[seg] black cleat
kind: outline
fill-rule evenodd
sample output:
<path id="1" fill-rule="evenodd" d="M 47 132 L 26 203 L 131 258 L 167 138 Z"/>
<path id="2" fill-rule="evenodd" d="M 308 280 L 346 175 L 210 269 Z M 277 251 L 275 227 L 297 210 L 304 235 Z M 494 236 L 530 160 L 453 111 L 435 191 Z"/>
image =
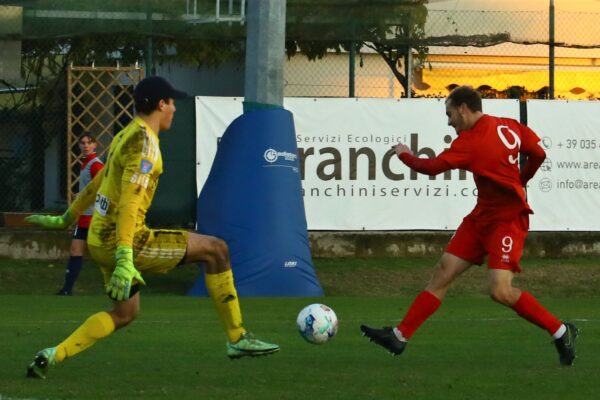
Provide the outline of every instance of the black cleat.
<path id="1" fill-rule="evenodd" d="M 72 292 L 64 289 L 60 289 L 56 294 L 58 296 L 72 296 Z"/>
<path id="2" fill-rule="evenodd" d="M 363 335 L 364 336 L 368 337 L 370 341 L 375 343 L 383 347 L 389 351 L 392 355 L 396 356 L 401 354 L 405 349 L 407 345 L 407 342 L 399 340 L 393 332 L 393 328 L 389 327 L 385 327 L 380 329 L 371 328 L 365 325 L 361 325 L 360 329 Z"/>
<path id="3" fill-rule="evenodd" d="M 562 337 L 558 339 L 554 340 L 554 344 L 559 354 L 560 364 L 566 366 L 571 366 L 576 358 L 575 344 L 575 340 L 578 335 L 579 331 L 577 327 L 573 324 L 568 322 L 564 322 L 566 330 Z"/>

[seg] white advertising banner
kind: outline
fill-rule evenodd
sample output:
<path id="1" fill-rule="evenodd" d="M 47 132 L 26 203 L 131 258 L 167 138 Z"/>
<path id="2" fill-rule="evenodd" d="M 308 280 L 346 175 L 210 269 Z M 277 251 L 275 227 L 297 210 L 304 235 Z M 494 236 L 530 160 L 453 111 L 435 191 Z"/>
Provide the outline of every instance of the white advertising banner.
<path id="1" fill-rule="evenodd" d="M 450 145 L 456 134 L 447 124 L 444 99 L 410 99 L 286 98 L 283 107 L 293 113 L 300 160 L 302 182 L 308 230 L 454 230 L 475 205 L 476 189 L 470 173 L 455 170 L 433 177 L 415 173 L 398 160 L 390 147 L 402 141 L 421 157 L 434 157 Z M 242 99 L 210 97 L 198 97 L 196 101 L 197 151 L 197 186 L 200 191 L 209 174 L 219 138 L 234 119 L 242 114 Z M 519 119 L 519 105 L 517 100 L 484 100 L 484 113 Z"/>
<path id="2" fill-rule="evenodd" d="M 546 160 L 528 186 L 528 201 L 536 214 L 531 217 L 531 229 L 538 231 L 600 231 L 600 103 L 592 101 L 560 101 L 532 100 L 527 102 L 528 124 L 542 139 L 542 144 L 547 154 Z"/>

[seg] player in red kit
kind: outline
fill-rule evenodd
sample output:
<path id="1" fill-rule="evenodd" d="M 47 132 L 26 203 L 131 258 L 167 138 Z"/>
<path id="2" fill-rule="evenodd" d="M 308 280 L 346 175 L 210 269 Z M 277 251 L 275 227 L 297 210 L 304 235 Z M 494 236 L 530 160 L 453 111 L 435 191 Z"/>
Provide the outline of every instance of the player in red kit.
<path id="1" fill-rule="evenodd" d="M 575 340 L 579 331 L 572 323 L 562 322 L 541 305 L 532 294 L 511 286 L 514 274 L 522 271 L 519 264 L 529 225 L 529 215 L 532 211 L 527 202 L 524 187 L 532 177 L 545 159 L 545 151 L 539 146 L 540 139 L 531 129 L 512 119 L 495 117 L 483 114 L 480 94 L 469 86 L 461 86 L 453 90 L 446 101 L 446 113 L 449 125 L 454 127 L 458 136 L 449 148 L 433 159 L 416 158 L 406 145 L 400 144 L 395 147 L 396 153 L 402 162 L 415 171 L 432 176 L 451 169 L 462 169 L 472 171 L 478 192 L 477 203 L 472 212 L 466 216 L 447 246 L 427 287 L 417 296 L 401 322 L 395 328 L 387 327 L 378 330 L 361 324 L 363 334 L 395 355 L 401 354 L 415 331 L 438 309 L 454 279 L 473 265 L 481 265 L 487 255 L 491 299 L 511 308 L 521 317 L 547 331 L 553 337 L 561 365 L 572 365 L 575 358 Z M 526 157 L 526 161 L 519 167 L 520 156 Z"/>
<path id="2" fill-rule="evenodd" d="M 79 217 L 72 236 L 72 240 L 70 250 L 70 255 L 65 273 L 64 282 L 62 287 L 57 293 L 57 295 L 68 296 L 72 295 L 72 290 L 82 268 L 83 262 L 83 258 L 86 248 L 86 242 L 89 228 L 93 212 L 93 207 L 89 207 Z M 91 134 L 85 133 L 79 137 L 78 143 L 83 159 L 80 170 L 79 181 L 79 191 L 80 193 L 104 166 L 103 162 L 96 155 L 97 140 Z"/>

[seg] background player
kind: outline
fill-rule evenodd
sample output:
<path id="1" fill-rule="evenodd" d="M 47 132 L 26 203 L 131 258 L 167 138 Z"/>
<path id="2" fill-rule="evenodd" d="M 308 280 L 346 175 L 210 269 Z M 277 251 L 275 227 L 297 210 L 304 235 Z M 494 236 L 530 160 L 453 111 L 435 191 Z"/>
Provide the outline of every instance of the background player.
<path id="1" fill-rule="evenodd" d="M 85 252 L 88 230 L 93 212 L 93 206 L 89 206 L 79 217 L 76 225 L 73 231 L 73 236 L 70 249 L 70 255 L 65 273 L 64 283 L 61 289 L 57 293 L 57 295 L 71 295 L 75 283 L 81 270 L 83 262 L 83 256 Z M 83 159 L 81 166 L 79 178 L 79 193 L 83 190 L 103 167 L 104 165 L 96 154 L 97 140 L 91 135 L 86 133 L 80 136 L 78 143 Z"/>
<path id="2" fill-rule="evenodd" d="M 469 86 L 461 86 L 452 91 L 446 101 L 446 113 L 449 125 L 453 127 L 458 135 L 449 148 L 433 159 L 418 159 L 406 145 L 400 144 L 394 149 L 402 162 L 418 172 L 433 176 L 448 170 L 459 168 L 472 172 L 478 192 L 477 203 L 473 211 L 466 216 L 447 246 L 427 287 L 417 296 L 400 324 L 393 328 L 374 329 L 365 325 L 360 326 L 363 334 L 395 355 L 401 354 L 414 333 L 440 306 L 452 281 L 474 264 L 481 265 L 487 254 L 490 297 L 497 302 L 511 308 L 520 316 L 543 329 L 553 336 L 561 365 L 572 365 L 575 357 L 575 341 L 578 331 L 574 324 L 561 322 L 538 302 L 533 295 L 512 286 L 514 274 L 521 271 L 519 264 L 529 225 L 529 215 L 532 211 L 526 200 L 524 186 L 533 176 L 545 158 L 545 151 L 539 146 L 540 139 L 532 130 L 512 119 L 495 117 L 482 113 L 482 102 L 479 93 Z M 520 170 L 518 164 L 520 154 L 528 158 Z"/>
<path id="3" fill-rule="evenodd" d="M 145 226 L 145 215 L 150 206 L 163 168 L 158 133 L 170 128 L 176 110 L 174 99 L 185 97 L 185 93 L 175 90 L 165 79 L 154 76 L 143 79 L 134 90 L 136 118 L 114 137 L 109 150 L 106 166 L 78 196 L 63 216 L 36 215 L 28 217 L 27 221 L 51 228 L 65 228 L 91 204 L 95 202 L 94 215 L 89 229 L 88 246 L 90 253 L 102 271 L 107 292 L 114 301 L 111 311 L 99 312 L 91 316 L 65 340 L 57 345 L 38 352 L 27 369 L 27 377 L 45 378 L 49 367 L 75 355 L 133 321 L 138 315 L 140 308 L 139 284 L 145 284 L 140 272 L 154 272 L 165 273 L 178 265 L 203 261 L 206 266 L 206 286 L 227 333 L 226 353 L 229 358 L 266 355 L 279 351 L 279 346 L 257 340 L 243 328 L 238 296 L 234 285 L 227 244 L 221 239 L 180 230 L 154 230 Z"/>

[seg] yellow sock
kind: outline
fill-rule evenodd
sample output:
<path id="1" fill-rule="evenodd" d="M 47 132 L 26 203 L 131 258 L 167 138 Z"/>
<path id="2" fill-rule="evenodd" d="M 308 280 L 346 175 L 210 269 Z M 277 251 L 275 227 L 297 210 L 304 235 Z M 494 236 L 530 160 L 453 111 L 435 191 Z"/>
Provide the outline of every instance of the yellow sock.
<path id="1" fill-rule="evenodd" d="M 106 312 L 100 312 L 91 316 L 67 338 L 57 346 L 56 361 L 60 362 L 69 357 L 71 357 L 95 344 L 99 340 L 111 334 L 115 330 L 115 326 L 111 316 Z"/>
<path id="2" fill-rule="evenodd" d="M 231 269 L 224 272 L 216 274 L 205 274 L 206 285 L 208 292 L 212 299 L 219 317 L 223 323 L 230 342 L 234 342 L 238 341 L 241 335 L 245 330 L 242 326 L 242 320 L 239 301 L 233 280 L 233 275 Z"/>

